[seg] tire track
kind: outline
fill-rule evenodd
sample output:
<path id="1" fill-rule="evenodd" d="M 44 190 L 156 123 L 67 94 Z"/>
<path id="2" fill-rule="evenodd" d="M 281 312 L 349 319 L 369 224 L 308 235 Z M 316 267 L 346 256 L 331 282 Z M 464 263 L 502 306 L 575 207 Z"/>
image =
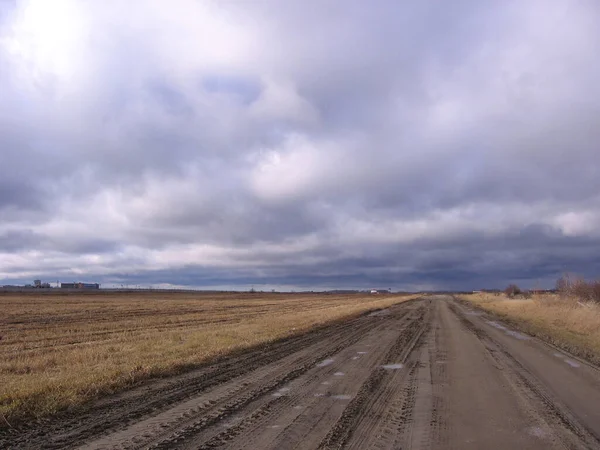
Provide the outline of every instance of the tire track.
<path id="1" fill-rule="evenodd" d="M 313 368 L 292 384 L 287 384 L 286 389 L 290 389 L 291 393 L 274 398 L 270 395 L 259 399 L 247 407 L 245 412 L 239 410 L 238 414 L 241 418 L 237 423 L 225 430 L 215 433 L 214 427 L 210 430 L 185 430 L 185 439 L 181 439 L 181 448 L 213 448 L 226 445 L 235 448 L 253 448 L 248 442 L 252 442 L 252 435 L 258 433 L 261 437 L 261 449 L 266 446 L 265 437 L 260 434 L 265 424 L 289 410 L 293 410 L 293 404 L 300 402 L 304 396 L 317 392 L 324 378 L 331 377 L 345 369 L 353 354 L 350 347 L 359 340 L 346 341 L 345 350 L 337 349 L 328 356 L 335 357 L 335 362 L 325 369 Z M 390 325 L 394 323 L 411 322 L 414 313 L 389 316 L 367 334 L 363 333 L 359 342 L 371 341 L 385 348 L 386 334 L 390 334 Z M 318 406 L 311 410 L 311 417 L 306 419 L 303 424 L 293 423 L 294 433 L 298 434 L 303 430 L 311 430 L 318 420 L 328 414 L 327 402 L 336 403 L 332 396 L 321 393 L 319 399 Z M 158 448 L 168 448 L 179 447 L 179 441 L 176 443 L 170 440 L 164 440 Z M 235 440 L 240 435 L 244 436 L 243 443 L 235 444 Z M 284 437 L 285 446 L 290 446 L 290 440 Z M 290 420 L 297 418 L 299 412 L 291 416 Z M 282 448 L 275 444 L 274 448 Z M 396 329 L 393 334 L 397 333 Z"/>
<path id="2" fill-rule="evenodd" d="M 167 448 L 173 443 L 181 442 L 188 434 L 193 434 L 230 416 L 259 397 L 279 387 L 300 375 L 320 361 L 334 354 L 346 345 L 359 339 L 366 331 L 363 327 L 359 327 L 350 334 L 344 334 L 340 337 L 331 337 L 326 346 L 319 344 L 314 348 L 302 351 L 303 357 L 286 362 L 278 361 L 276 367 L 267 366 L 256 369 L 260 374 L 252 374 L 235 383 L 234 386 L 218 386 L 216 395 L 207 404 L 204 397 L 186 402 L 175 407 L 173 411 L 167 411 L 152 421 L 150 429 L 146 423 L 138 422 L 133 430 L 124 430 L 125 443 L 119 444 L 113 448 L 139 449 L 148 447 Z M 138 429 L 145 429 L 143 438 L 135 437 Z M 121 438 L 118 432 L 112 439 L 118 442 Z M 107 439 L 101 439 L 98 446 L 102 447 Z M 135 441 L 132 446 L 127 439 L 131 436 Z M 86 448 L 96 448 L 96 444 L 91 444 Z"/>
<path id="3" fill-rule="evenodd" d="M 445 449 L 450 447 L 450 430 L 448 419 L 450 414 L 448 398 L 448 393 L 450 382 L 447 369 L 448 359 L 448 353 L 439 315 L 439 309 L 435 308 L 435 317 L 433 325 L 433 348 L 430 352 L 431 382 L 432 384 L 432 409 L 430 426 L 433 439 L 432 442 L 432 447 Z"/>
<path id="4" fill-rule="evenodd" d="M 398 400 L 399 404 L 406 401 L 408 408 L 389 409 L 390 398 L 394 398 L 397 391 L 402 391 L 402 382 L 406 377 L 406 370 L 388 370 L 378 366 L 360 389 L 359 393 L 348 406 L 339 420 L 320 444 L 319 449 L 360 448 L 367 448 L 375 443 L 373 439 L 383 441 L 378 443 L 381 449 L 391 445 L 395 436 L 391 433 L 378 433 L 373 431 L 382 428 L 389 430 L 396 424 L 399 431 L 404 424 L 412 421 L 411 388 L 408 388 L 408 397 L 400 395 Z M 409 357 L 423 342 L 423 336 L 429 327 L 430 309 L 431 305 L 428 301 L 428 305 L 422 308 L 420 316 L 414 319 L 399 336 L 395 344 L 388 352 L 384 360 L 384 364 L 406 364 Z M 409 373 L 409 380 L 414 381 L 415 368 L 414 364 Z"/>
<path id="5" fill-rule="evenodd" d="M 348 442 L 340 447 L 351 449 L 368 449 L 430 448 L 440 440 L 442 435 L 445 440 L 443 422 L 436 416 L 444 410 L 441 396 L 435 396 L 439 388 L 434 382 L 440 377 L 434 377 L 431 369 L 437 354 L 437 340 L 433 338 L 437 327 L 436 310 L 433 304 L 425 319 L 425 329 L 422 334 L 414 337 L 420 340 L 418 345 L 409 345 L 404 356 L 406 361 L 404 369 L 388 375 L 389 381 L 382 384 L 382 389 L 375 393 L 375 397 L 363 415 L 363 420 L 359 422 Z"/>

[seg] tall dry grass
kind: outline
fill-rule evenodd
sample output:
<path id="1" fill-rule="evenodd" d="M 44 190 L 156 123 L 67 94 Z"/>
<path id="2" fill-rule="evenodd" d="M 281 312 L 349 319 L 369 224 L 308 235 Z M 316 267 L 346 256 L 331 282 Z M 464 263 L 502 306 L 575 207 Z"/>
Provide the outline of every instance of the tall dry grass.
<path id="1" fill-rule="evenodd" d="M 126 295 L 111 293 L 98 295 L 59 295 L 7 294 L 0 297 L 0 413 L 10 422 L 29 417 L 41 417 L 127 387 L 145 379 L 180 372 L 232 351 L 272 341 L 305 331 L 315 326 L 345 318 L 373 309 L 386 307 L 412 297 L 401 296 L 238 294 L 150 293 Z"/>
<path id="2" fill-rule="evenodd" d="M 581 302 L 578 297 L 553 294 L 534 294 L 531 299 L 509 298 L 504 295 L 496 295 L 483 293 L 460 296 L 486 310 L 493 312 L 520 329 L 528 333 L 539 337 L 555 345 L 600 365 L 600 305 L 592 303 Z"/>

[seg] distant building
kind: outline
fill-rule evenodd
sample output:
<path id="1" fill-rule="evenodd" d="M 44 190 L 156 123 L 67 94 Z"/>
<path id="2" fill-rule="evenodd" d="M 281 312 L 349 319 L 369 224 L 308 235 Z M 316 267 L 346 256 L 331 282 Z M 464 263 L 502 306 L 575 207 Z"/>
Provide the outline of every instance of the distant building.
<path id="1" fill-rule="evenodd" d="M 96 283 L 84 283 L 78 282 L 80 283 L 61 283 L 61 288 L 64 289 L 98 289 L 100 288 L 100 284 Z"/>
<path id="2" fill-rule="evenodd" d="M 34 280 L 34 282 L 33 287 L 36 288 L 40 289 L 41 288 L 49 288 L 51 287 L 49 283 L 46 282 L 44 283 L 43 284 L 41 280 Z"/>

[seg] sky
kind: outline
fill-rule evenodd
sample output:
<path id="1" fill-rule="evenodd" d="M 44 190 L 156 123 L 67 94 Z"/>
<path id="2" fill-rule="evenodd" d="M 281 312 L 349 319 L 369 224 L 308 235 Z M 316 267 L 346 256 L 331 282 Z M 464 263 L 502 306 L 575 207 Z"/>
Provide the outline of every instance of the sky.
<path id="1" fill-rule="evenodd" d="M 104 285 L 177 286 L 228 289 L 355 289 L 388 288 L 399 290 L 502 288 L 513 281 L 523 287 L 551 287 L 564 271 L 595 279 L 600 273 L 600 4 L 595 0 L 378 1 L 346 0 L 104 0 L 0 0 L 0 284 L 31 283 L 33 279 L 98 282 Z"/>

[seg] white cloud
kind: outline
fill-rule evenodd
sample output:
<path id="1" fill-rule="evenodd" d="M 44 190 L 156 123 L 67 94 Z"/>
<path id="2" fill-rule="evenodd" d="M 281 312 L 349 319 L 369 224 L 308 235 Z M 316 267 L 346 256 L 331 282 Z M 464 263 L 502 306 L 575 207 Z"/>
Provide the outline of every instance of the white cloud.
<path id="1" fill-rule="evenodd" d="M 308 101 L 298 94 L 297 90 L 290 82 L 278 82 L 271 79 L 264 80 L 264 88 L 259 98 L 252 104 L 250 114 L 255 115 L 257 119 L 269 121 L 288 121 L 311 124 L 318 121 L 318 112 Z"/>
<path id="2" fill-rule="evenodd" d="M 261 151 L 258 162 L 252 177 L 252 185 L 258 197 L 267 201 L 292 201 L 298 198 L 317 195 L 320 190 L 335 186 L 339 180 L 336 171 L 344 171 L 348 166 L 347 162 L 343 160 L 344 155 L 343 144 L 330 141 L 313 141 L 304 135 L 292 134 L 286 138 L 280 147 Z"/>
<path id="3" fill-rule="evenodd" d="M 598 231 L 600 228 L 600 212 L 596 210 L 594 211 L 587 211 L 569 212 L 560 214 L 554 218 L 553 223 L 556 226 L 567 236 L 598 235 Z"/>

